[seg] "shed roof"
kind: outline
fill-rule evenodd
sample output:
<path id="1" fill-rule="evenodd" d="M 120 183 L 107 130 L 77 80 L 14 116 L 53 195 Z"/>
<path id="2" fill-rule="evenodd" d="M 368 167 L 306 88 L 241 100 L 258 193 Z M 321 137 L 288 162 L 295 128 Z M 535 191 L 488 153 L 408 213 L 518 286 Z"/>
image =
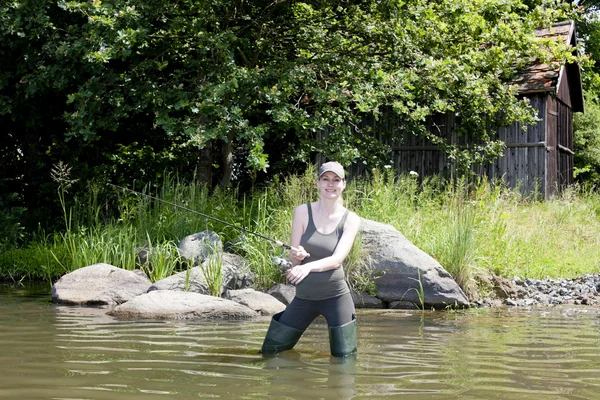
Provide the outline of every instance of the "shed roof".
<path id="1" fill-rule="evenodd" d="M 565 64 L 557 61 L 549 64 L 541 63 L 531 65 L 524 70 L 518 78 L 513 81 L 518 87 L 519 94 L 526 94 L 544 92 L 558 93 L 561 85 L 569 85 L 571 100 L 573 111 L 583 111 L 583 93 L 581 79 L 581 72 L 578 64 Z M 553 25 L 551 28 L 536 29 L 535 36 L 542 38 L 550 38 L 556 40 L 561 40 L 573 47 L 575 53 L 577 41 L 574 21 L 565 21 Z M 570 75 L 564 78 L 563 74 Z"/>

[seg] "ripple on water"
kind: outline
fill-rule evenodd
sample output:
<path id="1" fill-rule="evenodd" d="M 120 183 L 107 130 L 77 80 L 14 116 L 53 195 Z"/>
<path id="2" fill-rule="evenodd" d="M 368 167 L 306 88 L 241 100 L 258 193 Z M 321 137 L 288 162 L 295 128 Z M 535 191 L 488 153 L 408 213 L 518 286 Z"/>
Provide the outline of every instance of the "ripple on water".
<path id="1" fill-rule="evenodd" d="M 0 398 L 137 399 L 144 397 L 183 399 L 202 398 L 376 399 L 392 398 L 439 399 L 574 399 L 595 398 L 600 390 L 600 342 L 598 310 L 577 308 L 471 310 L 456 312 L 408 312 L 392 310 L 359 310 L 358 356 L 342 360 L 330 357 L 326 324 L 320 319 L 306 332 L 295 350 L 265 358 L 258 354 L 269 320 L 214 323 L 194 321 L 125 321 L 108 316 L 105 309 L 56 306 L 40 300 L 12 298 L 5 302 L 0 294 L 0 345 L 3 349 L 0 371 Z"/>

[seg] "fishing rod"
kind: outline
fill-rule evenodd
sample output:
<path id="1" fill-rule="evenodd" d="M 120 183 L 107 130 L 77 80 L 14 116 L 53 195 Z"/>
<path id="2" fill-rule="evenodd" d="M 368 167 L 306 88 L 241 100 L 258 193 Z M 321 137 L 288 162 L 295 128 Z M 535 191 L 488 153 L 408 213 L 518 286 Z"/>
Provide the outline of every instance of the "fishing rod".
<path id="1" fill-rule="evenodd" d="M 282 257 L 274 257 L 273 260 L 275 264 L 285 268 L 292 268 L 291 263 L 283 258 L 282 258 L 286 249 L 291 250 L 298 251 L 298 249 L 281 241 L 274 239 L 231 223 L 212 216 L 166 200 L 121 186 L 110 183 L 107 183 L 107 185 L 121 190 L 130 192 L 136 195 L 151 199 L 158 202 L 167 204 L 180 209 L 202 216 L 207 219 L 210 219 L 234 228 L 239 230 L 244 234 L 249 233 L 262 239 L 273 243 L 277 246 L 282 247 Z"/>

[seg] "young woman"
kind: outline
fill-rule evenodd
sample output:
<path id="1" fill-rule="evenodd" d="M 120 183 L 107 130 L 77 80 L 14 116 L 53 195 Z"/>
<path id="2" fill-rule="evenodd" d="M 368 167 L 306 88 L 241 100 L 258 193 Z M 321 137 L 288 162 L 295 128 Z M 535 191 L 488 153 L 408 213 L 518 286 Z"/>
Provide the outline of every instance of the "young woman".
<path id="1" fill-rule="evenodd" d="M 348 287 L 345 281 L 342 263 L 350 251 L 360 226 L 360 219 L 357 214 L 346 209 L 342 203 L 342 194 L 346 186 L 345 173 L 343 167 L 338 162 L 326 162 L 319 168 L 317 186 L 320 196 L 318 201 L 298 206 L 295 210 L 292 225 L 291 246 L 298 250 L 290 250 L 290 260 L 293 266 L 287 273 L 288 281 L 296 287 L 296 296 L 283 312 L 273 316 L 261 350 L 263 354 L 292 349 L 303 333 L 316 317 L 323 315 L 328 323 L 331 355 L 344 356 L 356 351 L 356 320 L 354 304 Z"/>

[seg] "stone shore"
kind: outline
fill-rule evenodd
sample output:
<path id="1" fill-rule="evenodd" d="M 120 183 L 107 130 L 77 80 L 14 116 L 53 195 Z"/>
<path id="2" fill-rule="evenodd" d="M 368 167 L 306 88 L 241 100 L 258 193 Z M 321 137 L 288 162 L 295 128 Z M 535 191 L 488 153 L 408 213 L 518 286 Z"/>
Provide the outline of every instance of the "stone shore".
<path id="1" fill-rule="evenodd" d="M 471 305 L 482 307 L 489 307 L 503 305 L 507 306 L 522 307 L 569 305 L 577 305 L 596 306 L 600 305 L 600 274 L 589 274 L 573 279 L 546 279 L 540 280 L 527 278 L 523 279 L 516 277 L 509 279 L 495 276 L 488 278 L 491 290 L 490 296 L 484 299 L 475 300 Z"/>

